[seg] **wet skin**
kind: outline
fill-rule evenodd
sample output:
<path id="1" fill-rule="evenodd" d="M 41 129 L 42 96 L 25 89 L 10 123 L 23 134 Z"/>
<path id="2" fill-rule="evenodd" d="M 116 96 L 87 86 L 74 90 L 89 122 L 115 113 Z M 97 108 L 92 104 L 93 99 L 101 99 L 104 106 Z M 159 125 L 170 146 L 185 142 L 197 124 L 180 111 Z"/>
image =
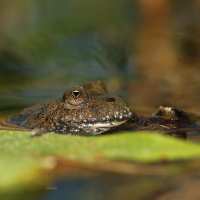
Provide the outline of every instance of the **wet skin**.
<path id="1" fill-rule="evenodd" d="M 64 93 L 63 97 L 59 100 L 49 100 L 45 102 L 37 104 L 31 107 L 27 108 L 21 112 L 15 115 L 11 118 L 7 119 L 7 123 L 15 124 L 19 126 L 36 130 L 36 134 L 40 132 L 49 132 L 69 134 L 88 135 L 96 135 L 106 131 L 111 128 L 119 125 L 125 122 L 132 117 L 132 113 L 129 108 L 126 102 L 120 97 L 116 95 L 109 95 L 106 88 L 104 84 L 99 81 L 95 82 L 89 82 L 84 84 L 83 87 L 76 87 L 70 88 Z"/>
<path id="2" fill-rule="evenodd" d="M 60 100 L 50 100 L 40 103 L 28 108 L 8 119 L 7 118 L 7 123 L 14 124 L 24 128 L 33 129 L 32 135 L 39 135 L 46 132 L 69 134 L 86 135 L 97 135 L 109 130 L 117 131 L 115 130 L 145 130 L 167 132 L 171 134 L 182 134 L 186 132 L 199 130 L 199 124 L 191 120 L 188 116 L 186 112 L 172 107 L 166 107 L 160 106 L 159 110 L 151 116 L 145 117 L 138 116 L 132 112 L 126 102 L 120 97 L 116 95 L 109 95 L 104 84 L 99 81 L 94 82 L 88 82 L 83 85 L 83 87 L 74 87 L 68 89 Z"/>

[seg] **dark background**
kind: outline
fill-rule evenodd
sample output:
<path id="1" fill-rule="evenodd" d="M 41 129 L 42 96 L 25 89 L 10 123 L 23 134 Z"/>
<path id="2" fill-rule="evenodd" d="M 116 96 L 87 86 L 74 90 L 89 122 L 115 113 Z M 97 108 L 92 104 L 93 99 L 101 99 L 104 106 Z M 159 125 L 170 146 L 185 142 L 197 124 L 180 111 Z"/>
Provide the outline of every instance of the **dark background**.
<path id="1" fill-rule="evenodd" d="M 0 110 L 10 109 L 29 106 L 39 101 L 50 98 L 60 98 L 68 87 L 81 85 L 87 81 L 101 80 L 106 83 L 110 92 L 122 95 L 132 107 L 140 107 L 144 110 L 149 107 L 156 108 L 160 105 L 169 105 L 181 108 L 200 110 L 200 70 L 199 59 L 200 55 L 199 40 L 200 1 L 162 0 L 103 0 L 99 1 L 87 0 L 62 1 L 48 0 L 0 0 Z"/>

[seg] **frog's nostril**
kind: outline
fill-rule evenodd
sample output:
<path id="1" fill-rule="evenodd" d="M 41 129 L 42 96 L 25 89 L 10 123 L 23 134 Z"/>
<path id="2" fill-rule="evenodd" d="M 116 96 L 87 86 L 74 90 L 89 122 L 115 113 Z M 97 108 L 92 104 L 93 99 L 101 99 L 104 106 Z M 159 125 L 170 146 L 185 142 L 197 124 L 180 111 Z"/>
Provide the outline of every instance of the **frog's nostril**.
<path id="1" fill-rule="evenodd" d="M 110 102 L 115 102 L 115 98 L 111 97 L 110 98 L 106 98 L 105 101 Z"/>

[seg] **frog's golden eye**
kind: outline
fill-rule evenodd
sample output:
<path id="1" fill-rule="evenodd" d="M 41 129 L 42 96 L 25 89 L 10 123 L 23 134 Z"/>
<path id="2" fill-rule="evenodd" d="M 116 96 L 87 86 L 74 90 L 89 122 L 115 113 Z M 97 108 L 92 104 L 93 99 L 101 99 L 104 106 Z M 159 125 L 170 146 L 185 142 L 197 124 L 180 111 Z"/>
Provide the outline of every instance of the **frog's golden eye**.
<path id="1" fill-rule="evenodd" d="M 66 91 L 63 96 L 63 101 L 67 104 L 65 105 L 69 108 L 73 108 L 84 107 L 86 103 L 87 103 L 89 98 L 88 94 L 85 90 L 84 88 L 80 87 L 74 87 L 76 88 L 71 88 Z"/>
<path id="2" fill-rule="evenodd" d="M 80 94 L 81 93 L 77 90 L 76 90 L 72 92 L 75 97 L 78 97 Z"/>

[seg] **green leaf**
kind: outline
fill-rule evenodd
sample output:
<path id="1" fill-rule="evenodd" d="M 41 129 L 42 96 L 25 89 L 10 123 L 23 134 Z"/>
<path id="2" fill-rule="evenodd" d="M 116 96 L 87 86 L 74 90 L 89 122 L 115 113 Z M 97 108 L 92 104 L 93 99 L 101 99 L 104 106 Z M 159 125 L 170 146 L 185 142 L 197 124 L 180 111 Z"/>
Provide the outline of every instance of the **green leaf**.
<path id="1" fill-rule="evenodd" d="M 48 171 L 47 166 L 45 166 L 45 162 L 49 159 L 51 160 L 52 156 L 60 156 L 64 158 L 85 163 L 90 163 L 107 160 L 119 160 L 139 162 L 147 163 L 152 162 L 157 162 L 165 160 L 171 161 L 192 159 L 196 158 L 200 158 L 200 145 L 196 143 L 173 138 L 166 136 L 144 132 L 133 132 L 120 134 L 104 135 L 90 137 L 86 136 L 78 136 L 55 134 L 46 134 L 40 137 L 31 137 L 29 132 L 17 131 L 10 131 L 0 130 L 0 187 L 5 189 L 21 187 L 24 185 L 29 186 L 31 185 L 37 187 L 45 184 L 46 176 L 45 174 L 41 175 L 41 171 L 44 170 Z"/>
<path id="2" fill-rule="evenodd" d="M 30 137 L 30 132 L 16 131 L 0 131 L 0 156 L 23 157 L 31 157 L 32 154 L 38 157 L 50 155 L 60 155 L 72 160 L 91 161 L 95 161 L 97 153 L 102 159 L 118 159 L 143 162 L 154 162 L 164 158 L 170 160 L 194 158 L 195 157 L 200 157 L 200 145 L 192 142 L 176 139 L 166 136 L 144 132 L 136 132 L 121 134 L 103 135 L 90 137 L 86 136 L 77 136 L 47 133 L 40 137 Z"/>

